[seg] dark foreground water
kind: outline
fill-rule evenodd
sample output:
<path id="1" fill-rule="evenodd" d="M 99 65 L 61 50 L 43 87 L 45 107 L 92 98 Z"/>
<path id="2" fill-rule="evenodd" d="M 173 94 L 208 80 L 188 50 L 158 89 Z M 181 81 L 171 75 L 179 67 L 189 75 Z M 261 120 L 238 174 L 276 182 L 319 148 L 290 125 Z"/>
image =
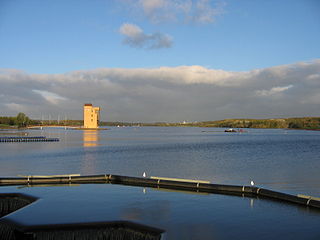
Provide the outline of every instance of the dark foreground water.
<path id="1" fill-rule="evenodd" d="M 298 195 L 298 193 L 320 197 L 320 132 L 312 131 L 299 131 L 250 129 L 244 133 L 224 133 L 223 129 L 211 128 L 181 128 L 132 127 L 128 128 L 114 128 L 104 131 L 88 131 L 53 129 L 29 131 L 29 135 L 41 135 L 60 138 L 60 142 L 52 143 L 0 143 L 0 176 L 65 174 L 78 173 L 82 175 L 107 173 L 134 176 L 142 176 L 143 171 L 149 176 L 187 178 L 208 180 L 214 183 L 248 185 L 252 179 L 257 186 Z M 194 194 L 182 192 L 172 192 L 147 188 L 106 184 L 92 185 L 41 187 L 1 187 L 0 192 L 21 192 L 40 197 L 41 200 L 6 217 L 25 224 L 64 223 L 73 223 L 95 221 L 127 220 L 165 229 L 164 239 L 320 239 L 320 211 L 290 204 L 262 199 L 211 194 Z"/>

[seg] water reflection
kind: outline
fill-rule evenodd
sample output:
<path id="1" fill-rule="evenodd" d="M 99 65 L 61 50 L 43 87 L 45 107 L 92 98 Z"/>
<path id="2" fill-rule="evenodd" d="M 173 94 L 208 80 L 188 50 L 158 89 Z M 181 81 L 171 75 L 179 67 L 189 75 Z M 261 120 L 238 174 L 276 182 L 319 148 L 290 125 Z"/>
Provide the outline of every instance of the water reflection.
<path id="1" fill-rule="evenodd" d="M 152 188 L 146 188 L 147 194 L 143 194 L 143 187 L 138 187 L 110 184 L 82 184 L 77 187 L 51 188 L 27 188 L 19 189 L 20 192 L 41 197 L 42 201 L 38 202 L 5 217 L 11 222 L 17 222 L 23 225 L 33 226 L 44 225 L 79 224 L 121 221 L 140 224 L 166 230 L 165 239 L 199 239 L 203 240 L 212 239 L 238 239 L 241 235 L 248 239 L 319 239 L 319 211 L 296 205 L 265 199 L 258 199 L 254 197 L 237 195 L 233 196 L 216 194 L 209 194 L 205 196 L 171 191 L 158 191 Z M 106 229 L 96 231 L 90 230 L 90 235 L 85 235 L 87 239 L 95 239 L 96 235 L 107 234 Z M 69 235 L 56 237 L 55 239 L 71 239 Z M 46 239 L 52 236 L 56 236 L 56 232 L 50 232 Z M 18 191 L 12 187 L 8 187 L 5 191 Z M 87 230 L 83 225 L 79 227 L 85 234 Z M 74 227 L 72 234 L 78 234 Z"/>
<path id="2" fill-rule="evenodd" d="M 95 130 L 84 130 L 83 133 L 83 146 L 86 147 L 96 147 L 98 145 L 99 139 L 99 131 Z"/>
<path id="3" fill-rule="evenodd" d="M 95 155 L 92 151 L 88 151 L 85 149 L 90 148 L 93 147 L 97 147 L 99 142 L 99 131 L 95 130 L 84 130 L 83 133 L 83 147 L 85 148 L 84 154 L 83 158 L 84 160 L 81 165 L 81 170 L 83 174 L 94 174 L 96 171 L 96 159 Z"/>
<path id="4" fill-rule="evenodd" d="M 96 163 L 96 159 L 93 153 L 88 151 L 85 151 L 84 156 L 84 160 L 81 165 L 81 173 L 85 175 L 93 175 L 97 170 Z"/>
<path id="5" fill-rule="evenodd" d="M 250 207 L 253 208 L 254 206 L 254 199 L 252 197 L 250 200 Z"/>
<path id="6" fill-rule="evenodd" d="M 145 220 L 153 222 L 165 221 L 165 222 L 170 220 L 170 217 L 172 213 L 172 205 L 170 201 L 168 200 L 151 200 L 147 202 L 143 201 L 140 201 L 126 204 L 128 205 L 121 210 L 121 218 L 124 219 L 132 221 L 135 220 L 141 220 L 139 221 Z"/>

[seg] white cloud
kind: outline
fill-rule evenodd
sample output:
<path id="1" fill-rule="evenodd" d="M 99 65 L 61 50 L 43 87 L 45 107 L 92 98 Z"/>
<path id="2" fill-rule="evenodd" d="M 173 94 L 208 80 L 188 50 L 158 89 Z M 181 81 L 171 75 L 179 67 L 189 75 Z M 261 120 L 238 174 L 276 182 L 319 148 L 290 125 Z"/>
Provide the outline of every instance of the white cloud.
<path id="1" fill-rule="evenodd" d="M 120 27 L 119 32 L 123 35 L 125 36 L 123 43 L 124 41 L 124 43 L 133 47 L 140 48 L 155 49 L 166 48 L 170 48 L 172 45 L 172 39 L 173 38 L 168 35 L 160 33 L 146 34 L 143 31 L 139 26 L 135 25 L 136 24 L 125 23 Z"/>
<path id="2" fill-rule="evenodd" d="M 119 32 L 120 30 L 120 33 L 129 37 L 134 38 L 139 37 L 137 36 L 143 35 L 143 32 L 141 28 L 136 25 L 127 23 L 126 23 L 121 26 Z"/>
<path id="3" fill-rule="evenodd" d="M 200 0 L 196 2 L 195 5 L 193 12 L 189 17 L 192 20 L 190 21 L 201 23 L 212 23 L 214 22 L 216 17 L 224 13 L 223 6 L 224 8 L 225 4 L 226 3 L 220 2 L 214 7 L 211 6 L 211 1 L 209 0 Z"/>
<path id="4" fill-rule="evenodd" d="M 146 69 L 134 69 L 106 68 L 91 70 L 81 70 L 63 74 L 30 74 L 14 70 L 6 71 L 0 71 L 0 105 L 1 113 L 16 115 L 20 110 L 33 118 L 41 118 L 42 114 L 49 114 L 57 116 L 66 114 L 68 118 L 82 119 L 82 104 L 88 102 L 102 107 L 102 120 L 115 121 L 179 121 L 187 119 L 191 121 L 212 120 L 227 118 L 250 117 L 264 117 L 315 116 L 320 116 L 319 100 L 320 85 L 315 84 L 320 68 L 320 61 L 314 61 L 280 66 L 243 72 L 233 72 L 196 66 L 165 67 Z"/>
<path id="5" fill-rule="evenodd" d="M 179 22 L 184 23 L 188 22 L 201 23 L 205 24 L 208 23 L 213 23 L 216 19 L 216 17 L 223 14 L 224 12 L 225 3 L 223 1 L 201 0 L 140 0 L 137 6 L 141 9 L 144 14 L 152 23 L 169 22 Z"/>
<path id="6" fill-rule="evenodd" d="M 289 89 L 293 87 L 293 85 L 287 85 L 289 86 L 278 87 L 274 87 L 269 90 L 257 90 L 256 93 L 257 96 L 271 96 L 276 95 L 288 90 Z"/>
<path id="7" fill-rule="evenodd" d="M 217 17 L 224 13 L 225 2 L 221 0 L 214 1 L 210 0 L 123 0 L 119 0 L 130 12 L 135 11 L 137 15 L 146 17 L 151 23 L 156 24 L 165 22 L 168 23 L 179 23 L 185 24 L 194 23 L 207 24 L 215 22 Z M 134 24 L 129 23 L 125 23 L 120 27 L 119 32 L 125 37 L 123 43 L 136 48 L 153 49 L 170 48 L 173 44 L 173 37 L 167 34 L 159 32 L 151 33 L 145 33 L 142 28 Z"/>
<path id="8" fill-rule="evenodd" d="M 32 91 L 39 94 L 49 102 L 53 104 L 58 104 L 62 101 L 60 100 L 67 100 L 67 98 L 60 96 L 57 94 L 50 92 L 42 90 L 37 90 L 33 89 Z"/>
<path id="9" fill-rule="evenodd" d="M 136 25 L 127 23 L 126 23 L 122 25 L 119 30 L 120 33 L 125 36 L 125 38 L 124 42 L 127 44 L 137 47 L 142 47 L 145 43 L 147 39 L 146 35 L 144 33 L 141 28 Z"/>
<path id="10" fill-rule="evenodd" d="M 158 9 L 165 7 L 167 4 L 168 6 L 168 1 L 162 0 L 140 0 L 139 3 L 140 3 L 142 7 L 144 12 L 149 15 L 150 14 L 151 14 Z"/>
<path id="11" fill-rule="evenodd" d="M 319 73 L 317 74 L 312 74 L 307 77 L 309 80 L 320 80 L 320 74 Z"/>

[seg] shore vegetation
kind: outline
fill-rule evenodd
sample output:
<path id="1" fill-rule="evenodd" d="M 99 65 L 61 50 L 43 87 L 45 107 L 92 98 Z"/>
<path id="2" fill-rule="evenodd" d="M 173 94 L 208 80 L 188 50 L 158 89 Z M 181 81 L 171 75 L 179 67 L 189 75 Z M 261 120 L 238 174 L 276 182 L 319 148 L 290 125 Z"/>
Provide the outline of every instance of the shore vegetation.
<path id="1" fill-rule="evenodd" d="M 209 127 L 232 128 L 272 128 L 295 129 L 299 129 L 320 130 L 320 117 L 306 117 L 302 118 L 292 118 L 270 119 L 229 119 L 214 121 L 192 122 L 169 123 L 165 122 L 145 123 L 112 122 L 101 122 L 101 126 L 169 126 L 192 127 Z"/>
<path id="2" fill-rule="evenodd" d="M 16 117 L 14 117 L 0 116 L 0 128 L 23 128 L 28 126 L 29 125 L 38 123 L 36 121 L 32 120 L 24 113 L 20 112 L 21 113 L 18 113 Z"/>
<path id="3" fill-rule="evenodd" d="M 134 122 L 112 122 L 100 121 L 99 126 L 152 126 L 175 127 L 209 127 L 232 128 L 271 128 L 294 129 L 320 130 L 320 117 L 303 117 L 301 118 L 289 118 L 267 119 L 228 119 L 213 121 L 191 122 L 186 122 L 186 121 L 174 123 L 166 122 L 156 122 L 152 123 Z M 0 116 L 0 128 L 22 128 L 30 126 L 58 125 L 65 126 L 82 126 L 84 121 L 80 120 L 66 120 L 62 121 L 54 120 L 33 120 L 29 118 L 26 114 L 22 113 L 17 113 L 19 114 L 15 117 Z"/>

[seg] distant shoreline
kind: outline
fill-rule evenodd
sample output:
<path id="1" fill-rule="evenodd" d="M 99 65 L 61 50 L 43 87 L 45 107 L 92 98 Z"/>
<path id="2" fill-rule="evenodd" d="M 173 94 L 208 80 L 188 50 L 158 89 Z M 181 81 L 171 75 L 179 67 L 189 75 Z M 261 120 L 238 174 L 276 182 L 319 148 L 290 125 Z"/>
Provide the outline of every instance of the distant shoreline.
<path id="1" fill-rule="evenodd" d="M 320 117 L 306 117 L 302 118 L 290 118 L 268 119 L 229 119 L 214 121 L 192 122 L 182 122 L 178 123 L 158 122 L 153 123 L 131 122 L 105 122 L 101 121 L 99 125 L 102 126 L 117 126 L 121 127 L 126 126 L 133 126 L 137 127 L 142 126 L 169 127 L 208 127 L 229 128 L 233 128 L 237 129 L 244 128 L 251 128 L 274 129 L 303 130 L 320 130 Z M 32 126 L 36 126 L 40 127 L 43 125 L 80 126 L 84 125 L 82 120 L 68 120 L 62 123 L 55 120 L 46 120 L 42 121 L 36 120 L 32 120 L 33 122 Z M 15 125 L 4 125 L 0 125 L 0 130 L 8 130 L 27 129 L 25 128 L 19 128 Z"/>
<path id="2" fill-rule="evenodd" d="M 282 129 L 288 129 L 311 130 L 320 130 L 320 117 L 306 117 L 304 118 L 292 118 L 270 119 L 229 119 L 214 121 L 192 122 L 170 123 L 165 122 L 149 123 L 139 123 L 117 122 L 101 122 L 101 126 L 155 126 L 178 127 L 208 127 L 231 128 L 249 128 Z"/>

